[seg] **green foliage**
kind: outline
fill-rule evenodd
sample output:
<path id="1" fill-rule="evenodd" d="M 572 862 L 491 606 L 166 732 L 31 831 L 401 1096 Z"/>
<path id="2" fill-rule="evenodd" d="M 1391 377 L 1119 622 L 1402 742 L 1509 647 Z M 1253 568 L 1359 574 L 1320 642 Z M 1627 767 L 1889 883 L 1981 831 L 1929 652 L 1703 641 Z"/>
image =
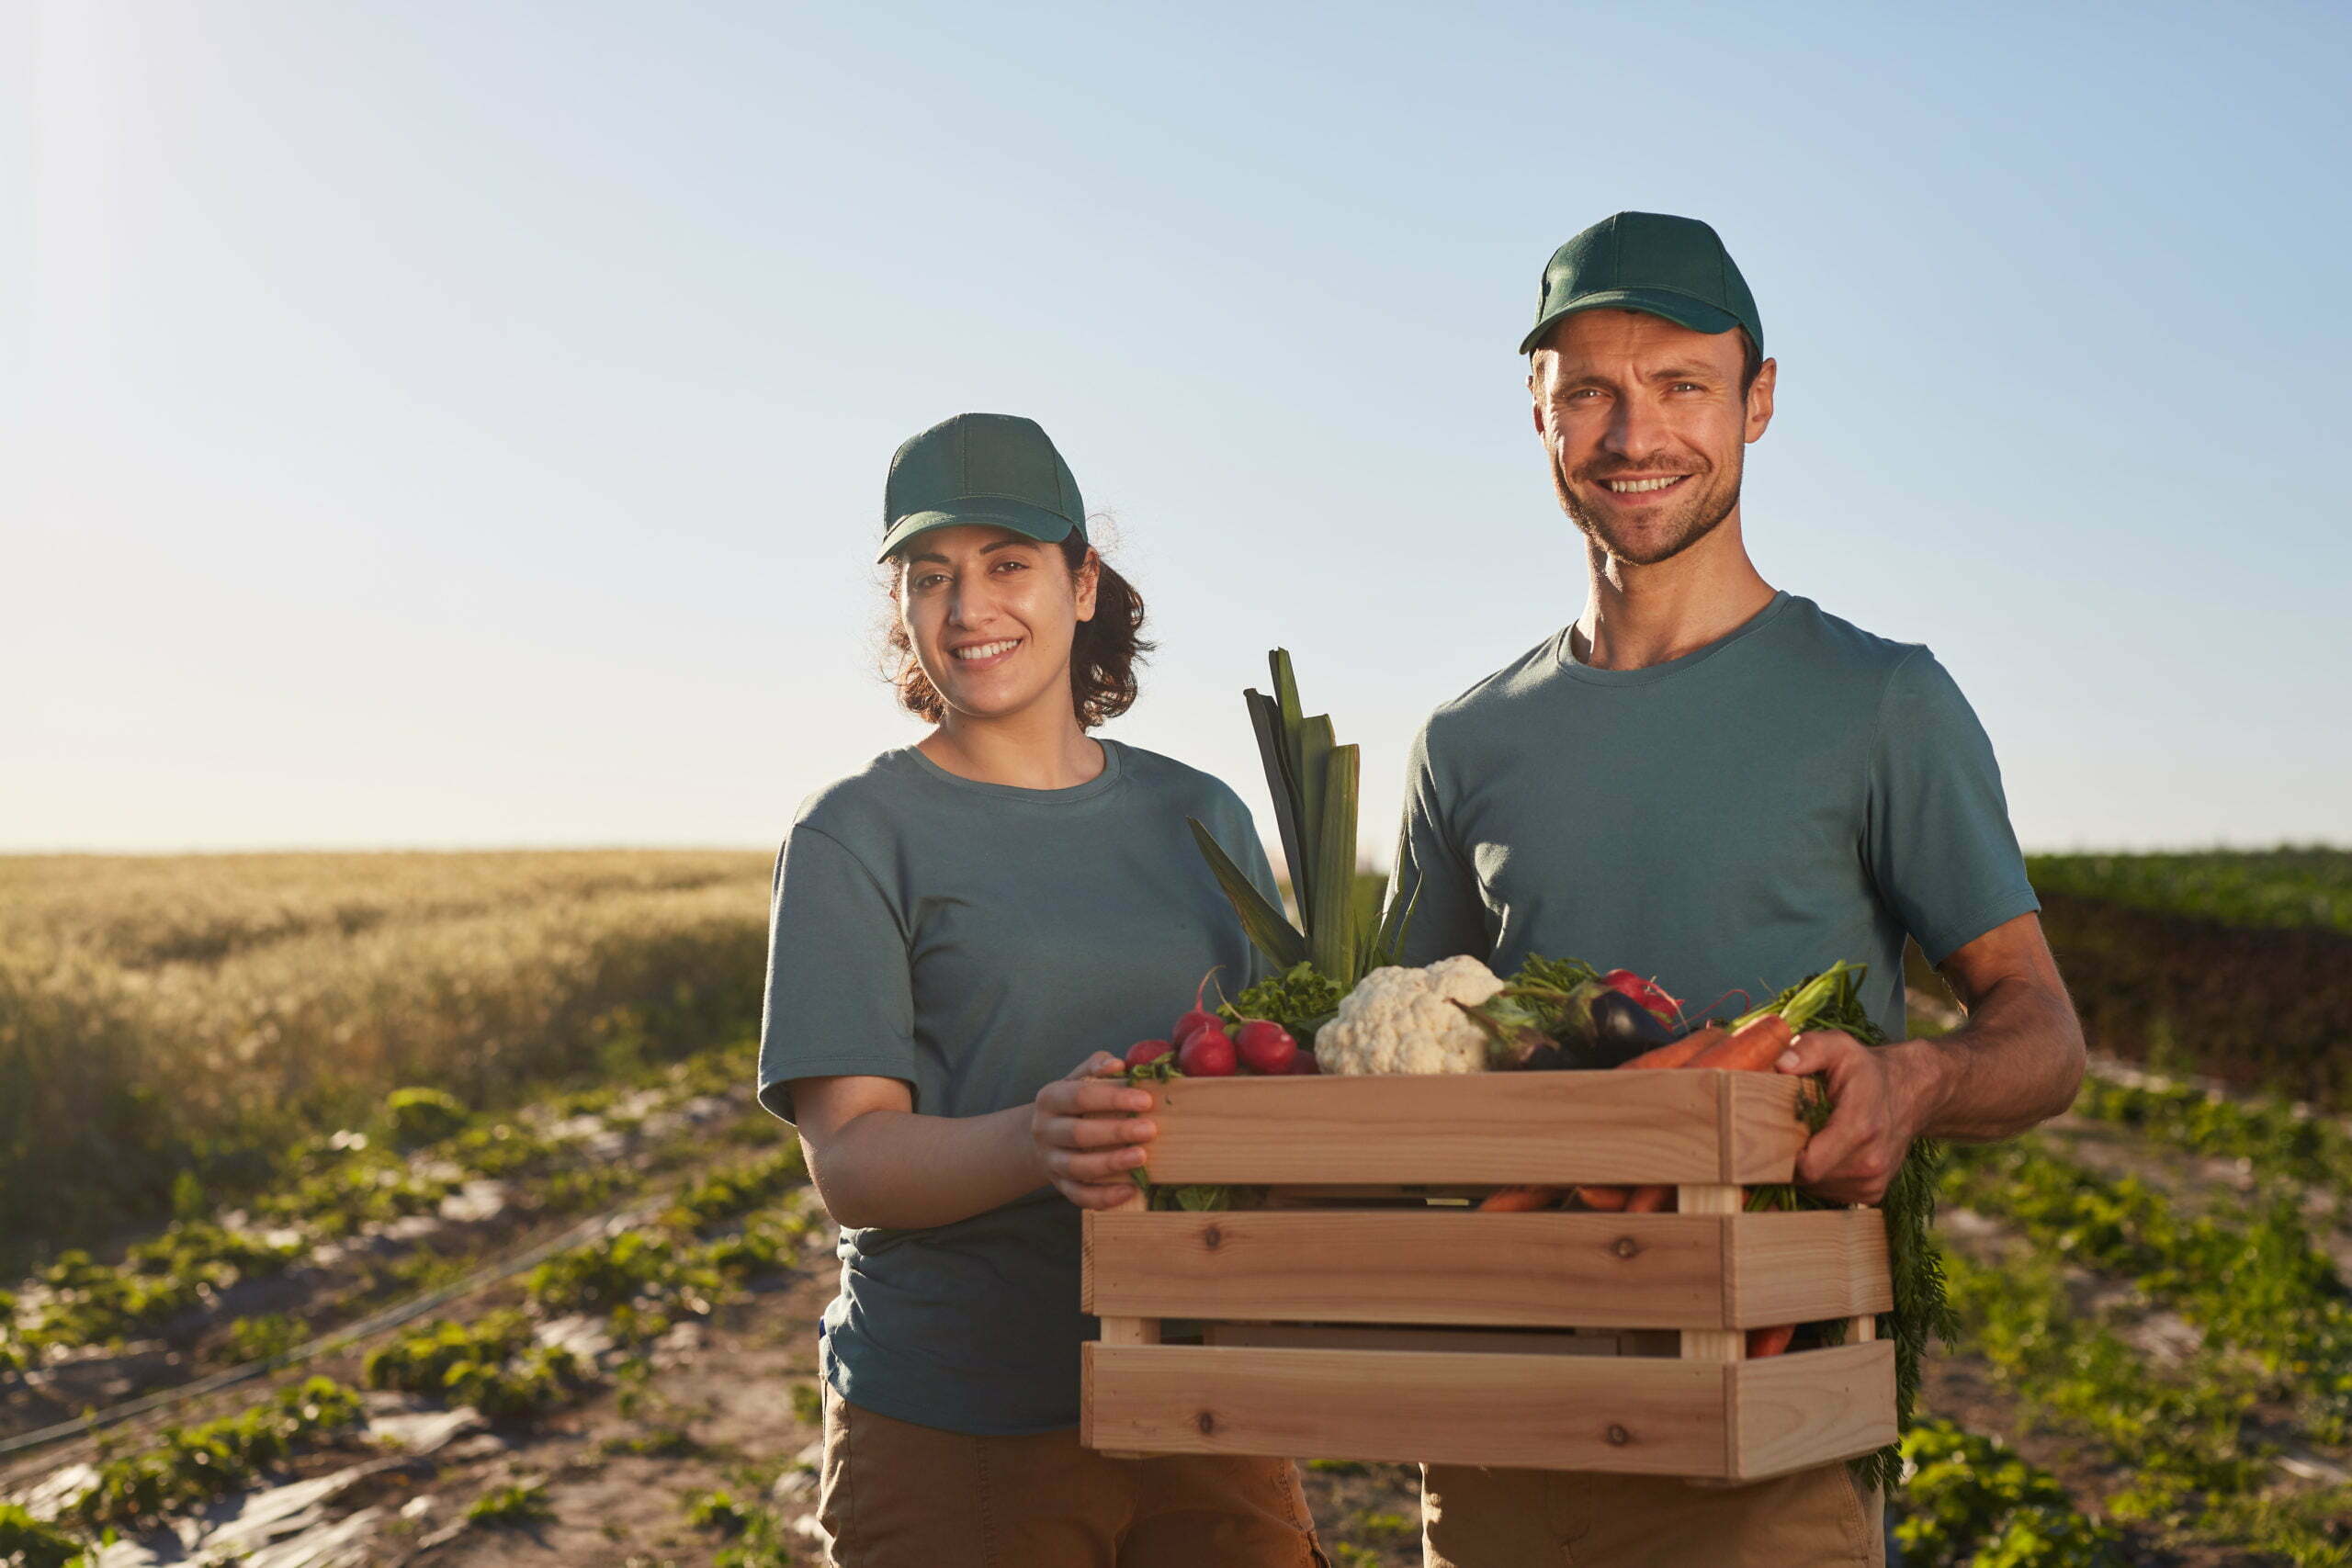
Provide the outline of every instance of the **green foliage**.
<path id="1" fill-rule="evenodd" d="M 2206 1156 L 2246 1159 L 2260 1178 L 2288 1179 L 2321 1189 L 2352 1193 L 2352 1133 L 2340 1122 L 2274 1097 L 2237 1100 L 2190 1084 L 2126 1083 L 2093 1075 L 2086 1079 L 2074 1108 L 2077 1114 L 2123 1127 L 2166 1146 Z"/>
<path id="2" fill-rule="evenodd" d="M 796 1382 L 793 1386 L 791 1395 L 794 1413 L 797 1420 L 806 1426 L 821 1427 L 823 1418 L 823 1405 L 821 1391 L 816 1384 L 808 1382 Z"/>
<path id="3" fill-rule="evenodd" d="M 68 1505 L 64 1515 L 90 1530 L 141 1527 L 248 1487 L 258 1476 L 321 1440 L 363 1427 L 364 1416 L 356 1392 L 324 1378 L 312 1378 L 239 1414 L 190 1427 L 166 1428 L 155 1447 L 102 1463 L 92 1484 Z"/>
<path id="4" fill-rule="evenodd" d="M 687 1190 L 664 1218 L 663 1224 L 681 1229 L 701 1229 L 739 1217 L 772 1203 L 807 1180 L 807 1170 L 798 1141 L 787 1139 L 766 1156 L 711 1175 Z"/>
<path id="5" fill-rule="evenodd" d="M 740 1504 L 727 1491 L 691 1491 L 684 1499 L 684 1512 L 688 1524 L 694 1529 L 712 1530 L 729 1538 L 741 1535 L 750 1525 L 753 1511 Z"/>
<path id="6" fill-rule="evenodd" d="M 604 1311 L 639 1297 L 671 1289 L 682 1284 L 682 1262 L 673 1247 L 648 1232 L 629 1231 L 560 1254 L 537 1267 L 528 1278 L 526 1290 L 533 1303 L 549 1312 Z"/>
<path id="7" fill-rule="evenodd" d="M 26 1348 L 99 1344 L 160 1327 L 244 1278 L 271 1276 L 284 1271 L 303 1250 L 298 1244 L 271 1242 L 204 1221 L 181 1221 L 130 1248 L 120 1266 L 101 1265 L 79 1249 L 64 1253 L 37 1278 L 55 1293 L 20 1337 Z"/>
<path id="8" fill-rule="evenodd" d="M 2268 1393 L 2294 1402 L 2315 1434 L 2331 1442 L 2352 1440 L 2352 1295 L 2289 1194 L 2196 1217 L 2183 1217 L 2158 1193 L 2133 1177 L 2111 1179 L 2049 1152 L 2039 1139 L 1958 1149 L 1945 1189 L 1948 1200 L 2009 1221 L 2042 1250 L 2134 1281 L 2140 1290 L 2204 1330 L 2209 1344 L 2251 1360 L 2265 1373 Z"/>
<path id="9" fill-rule="evenodd" d="M 1945 1420 L 1932 1419 L 1913 1427 L 1899 1445 L 1910 1473 L 1896 1534 L 1906 1565 L 1922 1568 L 2120 1568 L 2119 1540 L 2112 1529 L 2080 1516 L 2057 1479 L 2030 1464 L 1996 1439 L 1963 1431 Z"/>
<path id="10" fill-rule="evenodd" d="M 1377 1540 L 1395 1541 L 1418 1538 L 1420 1529 L 1419 1520 L 1396 1512 L 1374 1511 L 1360 1515 L 1351 1524 L 1355 1532 Z"/>
<path id="11" fill-rule="evenodd" d="M 533 1480 L 495 1487 L 481 1495 L 469 1508 L 465 1517 L 468 1525 L 483 1528 L 520 1529 L 552 1521 L 555 1517 L 542 1481 Z"/>
<path id="12" fill-rule="evenodd" d="M 400 1390 L 475 1407 L 494 1419 L 528 1420 L 571 1399 L 587 1381 L 587 1370 L 571 1351 L 537 1345 L 527 1321 L 516 1313 L 500 1311 L 466 1325 L 446 1320 L 413 1329 L 370 1353 L 363 1366 L 362 1382 L 368 1388 Z"/>
<path id="13" fill-rule="evenodd" d="M 0 1502 L 0 1568 L 67 1568 L 85 1560 L 85 1546 L 70 1533 L 47 1521 L 38 1519 L 21 1506 Z"/>
<path id="14" fill-rule="evenodd" d="M 393 1142 L 401 1149 L 413 1149 L 448 1138 L 464 1127 L 469 1119 L 469 1111 L 457 1097 L 440 1089 L 412 1087 L 394 1090 L 386 1100 L 386 1115 Z"/>
<path id="15" fill-rule="evenodd" d="M 2284 846 L 2267 851 L 2169 853 L 2040 855 L 2029 858 L 2029 873 L 2036 888 L 2157 912 L 2191 916 L 2229 925 L 2262 928 L 2317 928 L 2352 934 L 2352 851 Z"/>
<path id="16" fill-rule="evenodd" d="M 1305 961 L 1245 989 L 1218 1010 L 1227 1022 L 1235 1025 L 1250 1019 L 1267 1019 L 1281 1025 L 1305 1048 L 1311 1048 L 1316 1032 L 1334 1015 L 1344 994 L 1342 987 Z"/>
<path id="17" fill-rule="evenodd" d="M 268 1360 L 285 1354 L 301 1344 L 309 1332 L 302 1322 L 281 1313 L 235 1320 L 230 1325 L 222 1345 L 222 1354 L 227 1360 L 240 1364 Z"/>

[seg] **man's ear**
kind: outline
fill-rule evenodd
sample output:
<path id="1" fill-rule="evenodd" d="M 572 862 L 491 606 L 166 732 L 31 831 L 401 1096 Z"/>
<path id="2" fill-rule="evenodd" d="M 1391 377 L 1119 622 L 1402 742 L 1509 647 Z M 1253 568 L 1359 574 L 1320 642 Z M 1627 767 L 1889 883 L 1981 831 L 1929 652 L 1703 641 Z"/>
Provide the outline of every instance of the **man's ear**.
<path id="1" fill-rule="evenodd" d="M 1745 442 L 1752 444 L 1761 437 L 1772 419 L 1777 377 L 1777 360 L 1767 358 L 1762 363 L 1747 393 Z"/>

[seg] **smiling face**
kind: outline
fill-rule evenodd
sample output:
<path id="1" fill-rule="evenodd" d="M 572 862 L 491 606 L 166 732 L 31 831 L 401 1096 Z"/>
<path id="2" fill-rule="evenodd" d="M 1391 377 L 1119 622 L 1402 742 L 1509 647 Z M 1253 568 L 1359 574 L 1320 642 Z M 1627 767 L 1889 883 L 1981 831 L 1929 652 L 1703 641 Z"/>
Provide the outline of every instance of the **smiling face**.
<path id="1" fill-rule="evenodd" d="M 922 671 L 952 715 L 993 721 L 1032 712 L 1043 705 L 1072 703 L 1070 661 L 1077 624 L 1094 615 L 1096 578 L 1091 551 L 1079 572 L 1071 572 L 1059 544 L 1042 544 L 1002 527 L 971 525 L 936 528 L 917 536 L 900 558 L 896 594 L 899 622 Z"/>
<path id="2" fill-rule="evenodd" d="M 1741 386 L 1746 349 L 1739 333 L 1700 333 L 1645 312 L 1593 309 L 1563 319 L 1532 355 L 1530 385 L 1535 425 L 1551 460 L 1555 488 L 1565 509 L 1594 545 L 1621 564 L 1650 565 L 1676 557 L 1710 535 L 1738 505 L 1745 445 L 1760 437 L 1770 418 L 1776 367 L 1767 360 L 1745 394 Z"/>

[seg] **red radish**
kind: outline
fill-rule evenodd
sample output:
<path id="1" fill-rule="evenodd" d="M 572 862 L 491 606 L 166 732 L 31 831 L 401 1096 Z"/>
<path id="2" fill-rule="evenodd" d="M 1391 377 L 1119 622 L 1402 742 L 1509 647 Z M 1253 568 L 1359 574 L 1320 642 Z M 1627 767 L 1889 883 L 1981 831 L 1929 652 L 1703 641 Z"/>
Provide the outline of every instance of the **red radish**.
<path id="1" fill-rule="evenodd" d="M 1204 1028 L 1221 1028 L 1221 1019 L 1204 1009 L 1204 994 L 1207 982 L 1217 971 L 1214 968 L 1204 976 L 1196 990 L 1194 1009 L 1181 1016 L 1170 1032 L 1170 1038 L 1180 1050 L 1193 1032 Z"/>
<path id="2" fill-rule="evenodd" d="M 1320 1076 L 1319 1063 L 1310 1051 L 1301 1050 L 1294 1056 L 1286 1076 Z"/>
<path id="3" fill-rule="evenodd" d="M 1278 1024 L 1267 1020 L 1250 1020 L 1242 1024 L 1234 1038 L 1239 1061 L 1250 1071 L 1268 1076 L 1288 1075 L 1299 1050 L 1293 1037 Z"/>
<path id="4" fill-rule="evenodd" d="M 1235 1044 L 1220 1027 L 1213 1026 L 1194 1031 L 1178 1050 L 1178 1067 L 1186 1077 L 1214 1077 L 1231 1076 L 1236 1072 L 1238 1060 Z"/>
<path id="5" fill-rule="evenodd" d="M 1611 970 L 1600 976 L 1600 983 L 1626 997 L 1649 1011 L 1662 1022 L 1671 1024 L 1679 1018 L 1682 1003 L 1668 995 L 1653 981 L 1621 968 Z"/>
<path id="6" fill-rule="evenodd" d="M 1170 1054 L 1176 1048 L 1167 1040 L 1146 1040 L 1138 1043 L 1129 1048 L 1125 1056 L 1125 1065 L 1130 1068 L 1141 1066 Z"/>

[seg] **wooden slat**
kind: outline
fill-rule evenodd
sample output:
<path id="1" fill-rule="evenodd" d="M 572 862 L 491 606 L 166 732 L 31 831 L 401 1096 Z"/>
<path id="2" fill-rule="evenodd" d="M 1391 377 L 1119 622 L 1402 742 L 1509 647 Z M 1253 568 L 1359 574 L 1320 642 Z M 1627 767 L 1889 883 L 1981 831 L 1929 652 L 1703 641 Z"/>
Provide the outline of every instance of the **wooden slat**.
<path id="1" fill-rule="evenodd" d="M 1149 1316 L 1365 1323 L 1631 1328 L 1724 1327 L 1724 1221 L 1711 1216 L 1329 1209 L 1193 1213 L 1125 1210 L 1086 1215 L 1082 1303 L 1088 1312 Z"/>
<path id="2" fill-rule="evenodd" d="M 1789 1180 L 1805 1131 L 1795 1116 L 1796 1080 L 1770 1074 L 1579 1072 L 1398 1077 L 1176 1079 L 1157 1088 L 1159 1135 L 1150 1149 L 1149 1173 L 1154 1181 L 1184 1184 L 1509 1184 L 1764 1182 Z M 1726 1106 L 1737 1123 L 1733 1136 L 1724 1131 Z M 1718 1084 L 1725 1076 L 1743 1081 L 1728 1091 Z"/>
<path id="3" fill-rule="evenodd" d="M 1884 1216 L 1872 1208 L 1744 1215 L 1734 1223 L 1725 1267 L 1725 1321 L 1745 1327 L 1843 1318 L 1893 1309 Z"/>
<path id="4" fill-rule="evenodd" d="M 1212 1323 L 1204 1325 L 1205 1342 L 1210 1346 L 1598 1356 L 1621 1354 L 1620 1336 L 1603 1333 L 1553 1333 L 1487 1330 L 1269 1323 L 1260 1324 Z"/>
<path id="5" fill-rule="evenodd" d="M 1739 1329 L 1684 1327 L 1680 1337 L 1679 1354 L 1683 1359 L 1705 1362 L 1736 1362 L 1745 1357 L 1745 1332 Z M 1677 1189 L 1678 1217 L 1739 1215 L 1745 1202 L 1741 1187 L 1724 1185 L 1683 1185 Z M 1714 1305 L 1718 1322 L 1727 1308 L 1728 1291 L 1726 1274 L 1729 1265 L 1731 1222 L 1727 1217 L 1717 1224 L 1717 1280 L 1724 1285 Z"/>
<path id="6" fill-rule="evenodd" d="M 1894 1345 L 1876 1340 L 1743 1362 L 1731 1370 L 1730 1438 L 1734 1474 L 1742 1479 L 1758 1479 L 1869 1453 L 1895 1439 Z"/>
<path id="7" fill-rule="evenodd" d="M 1121 1347 L 1086 1346 L 1089 1396 L 1080 1437 L 1089 1447 L 1124 1451 L 1249 1454 L 1718 1476 L 1726 1474 L 1725 1420 L 1731 1369 L 1721 1364 L 1637 1358 L 1213 1347 Z"/>
<path id="8" fill-rule="evenodd" d="M 1114 1315 L 1102 1317 L 1100 1321 L 1100 1338 L 1102 1343 L 1118 1345 L 1158 1345 L 1160 1341 L 1160 1324 L 1157 1316 Z"/>

